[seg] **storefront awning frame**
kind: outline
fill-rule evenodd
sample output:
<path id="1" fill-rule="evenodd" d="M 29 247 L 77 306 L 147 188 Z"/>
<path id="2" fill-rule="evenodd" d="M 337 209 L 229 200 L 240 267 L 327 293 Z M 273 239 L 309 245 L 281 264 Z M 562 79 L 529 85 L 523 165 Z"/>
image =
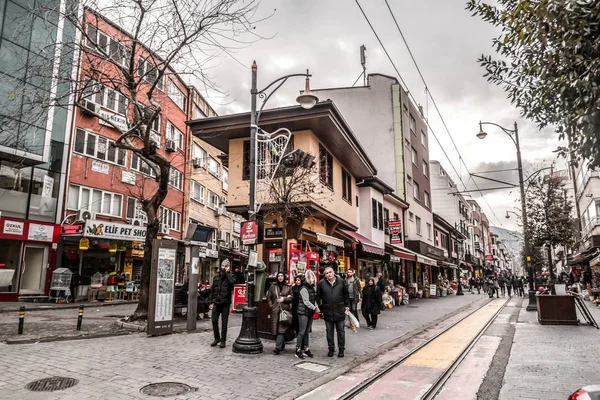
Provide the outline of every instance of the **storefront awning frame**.
<path id="1" fill-rule="evenodd" d="M 365 237 L 357 232 L 349 230 L 341 229 L 340 231 L 345 235 L 349 236 L 362 246 L 362 250 L 367 253 L 369 253 L 383 257 L 385 254 L 385 250 L 377 245 L 376 243 Z"/>
<path id="2" fill-rule="evenodd" d="M 391 250 L 391 254 L 402 259 L 410 261 L 416 261 L 416 253 L 413 252 L 401 246 L 400 246 L 387 243 L 384 245 L 389 248 Z"/>
<path id="3" fill-rule="evenodd" d="M 335 237 L 320 233 L 316 233 L 317 241 L 320 243 L 327 245 L 332 245 L 343 248 L 344 246 L 344 242 L 342 239 L 336 238 Z"/>

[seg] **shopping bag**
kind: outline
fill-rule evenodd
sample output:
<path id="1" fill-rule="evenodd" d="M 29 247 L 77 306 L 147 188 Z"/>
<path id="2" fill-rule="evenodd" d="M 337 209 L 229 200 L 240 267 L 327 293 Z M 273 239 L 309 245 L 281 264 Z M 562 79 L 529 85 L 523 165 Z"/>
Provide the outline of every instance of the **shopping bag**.
<path id="1" fill-rule="evenodd" d="M 356 333 L 358 328 L 360 327 L 358 319 L 351 313 L 348 311 L 345 312 L 346 316 L 346 319 L 345 326 L 351 329 Z"/>

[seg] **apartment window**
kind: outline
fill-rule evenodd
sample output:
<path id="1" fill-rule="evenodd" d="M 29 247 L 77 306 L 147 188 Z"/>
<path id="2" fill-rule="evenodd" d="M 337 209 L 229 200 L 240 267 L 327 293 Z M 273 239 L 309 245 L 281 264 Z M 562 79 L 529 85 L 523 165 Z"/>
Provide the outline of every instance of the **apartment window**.
<path id="1" fill-rule="evenodd" d="M 409 117 L 410 119 L 410 130 L 415 136 L 416 134 L 416 121 L 412 114 L 411 113 Z"/>
<path id="2" fill-rule="evenodd" d="M 431 235 L 432 227 L 430 223 L 428 223 L 426 224 L 427 228 L 427 237 L 430 241 L 431 239 Z"/>
<path id="3" fill-rule="evenodd" d="M 436 247 L 440 247 L 440 234 L 438 230 L 434 230 L 434 242 Z"/>
<path id="4" fill-rule="evenodd" d="M 172 187 L 178 190 L 182 190 L 183 184 L 183 174 L 178 170 L 172 167 L 171 166 L 169 173 L 169 179 L 168 184 Z"/>
<path id="5" fill-rule="evenodd" d="M 157 80 L 156 88 L 162 91 L 164 90 L 163 77 L 159 80 L 158 77 L 159 71 L 150 61 L 143 58 L 138 59 L 138 76 L 145 80 L 148 83 L 152 84 Z"/>
<path id="6" fill-rule="evenodd" d="M 378 202 L 374 199 L 372 199 L 372 224 L 373 228 L 378 228 L 378 213 L 377 204 Z"/>
<path id="7" fill-rule="evenodd" d="M 342 197 L 343 199 L 351 204 L 352 190 L 352 180 L 351 176 L 346 170 L 342 168 Z"/>
<path id="8" fill-rule="evenodd" d="M 147 222 L 147 213 L 143 210 L 141 202 L 137 199 L 132 197 L 128 197 L 127 203 L 126 218 L 131 219 L 136 219 L 144 221 L 142 222 Z"/>
<path id="9" fill-rule="evenodd" d="M 414 220 L 414 214 L 411 212 L 409 212 L 409 220 L 412 221 Z"/>
<path id="10" fill-rule="evenodd" d="M 414 199 L 420 201 L 420 198 L 419 185 L 417 182 L 413 182 L 413 193 Z"/>
<path id="11" fill-rule="evenodd" d="M 68 204 L 67 208 L 74 210 L 87 210 L 95 213 L 118 217 L 122 217 L 122 195 L 106 191 L 71 184 L 69 187 Z"/>
<path id="12" fill-rule="evenodd" d="M 207 154 L 205 150 L 201 148 L 198 144 L 194 143 L 193 146 L 193 152 L 192 156 L 194 160 L 198 160 L 199 166 L 205 168 L 206 164 Z"/>
<path id="13" fill-rule="evenodd" d="M 378 202 L 378 229 L 383 231 L 384 227 L 383 208 L 383 207 L 382 203 Z"/>
<path id="14" fill-rule="evenodd" d="M 169 80 L 168 87 L 168 95 L 179 108 L 185 112 L 187 112 L 187 99 L 183 92 L 182 92 L 172 80 Z"/>
<path id="15" fill-rule="evenodd" d="M 418 166 L 418 154 L 415 148 L 413 147 L 411 148 L 412 154 L 412 163 L 416 166 Z"/>
<path id="16" fill-rule="evenodd" d="M 209 190 L 208 191 L 208 207 L 214 210 L 218 208 L 219 206 L 219 196 L 215 193 Z"/>
<path id="17" fill-rule="evenodd" d="M 399 219 L 399 214 L 397 213 L 395 213 L 393 214 L 394 220 L 398 221 L 400 218 Z"/>
<path id="18" fill-rule="evenodd" d="M 84 98 L 107 109 L 123 115 L 126 114 L 127 106 L 127 100 L 124 95 L 114 90 L 92 80 L 86 80 L 84 91 Z"/>
<path id="19" fill-rule="evenodd" d="M 218 178 L 219 178 L 220 166 L 217 160 L 212 157 L 208 157 L 208 170 L 210 174 Z"/>
<path id="20" fill-rule="evenodd" d="M 205 195 L 205 187 L 199 183 L 192 179 L 191 184 L 191 193 L 190 195 L 193 200 L 197 201 L 202 204 L 204 204 L 205 200 L 204 201 Z"/>
<path id="21" fill-rule="evenodd" d="M 142 159 L 136 154 L 132 152 L 131 169 L 142 173 L 150 176 L 155 177 L 156 175 L 154 169 L 150 167 L 148 163 Z"/>
<path id="22" fill-rule="evenodd" d="M 431 208 L 430 200 L 430 196 L 428 192 L 426 191 L 424 191 L 424 198 L 425 206 L 429 208 Z"/>
<path id="23" fill-rule="evenodd" d="M 389 220 L 389 210 L 386 208 L 383 209 L 383 214 L 384 224 L 388 222 Z"/>
<path id="24" fill-rule="evenodd" d="M 131 49 L 121 43 L 115 39 L 107 35 L 101 31 L 95 26 L 91 24 L 87 24 L 87 32 L 86 45 L 91 48 L 99 51 L 107 55 L 114 62 L 122 66 L 128 66 L 129 60 L 131 56 Z"/>
<path id="25" fill-rule="evenodd" d="M 227 192 L 228 190 L 228 170 L 224 168 L 223 167 L 222 174 L 222 187 L 223 191 Z"/>
<path id="26" fill-rule="evenodd" d="M 233 223 L 233 232 L 239 234 L 241 231 L 241 222 L 239 221 L 234 220 Z"/>
<path id="27" fill-rule="evenodd" d="M 180 231 L 181 215 L 180 213 L 171 209 L 161 206 L 160 209 L 160 223 L 167 225 L 171 230 Z"/>
<path id="28" fill-rule="evenodd" d="M 160 114 L 156 116 L 156 117 L 152 122 L 150 126 L 151 131 L 150 132 L 150 140 L 155 142 L 157 147 L 160 148 L 161 144 L 161 119 Z"/>
<path id="29" fill-rule="evenodd" d="M 106 138 L 81 129 L 77 129 L 74 147 L 73 151 L 85 155 L 104 161 L 119 165 L 120 166 L 125 167 L 126 163 L 126 150 L 114 147 L 114 141 L 110 140 Z"/>
<path id="30" fill-rule="evenodd" d="M 428 164 L 424 159 L 422 162 L 422 165 L 423 173 L 425 177 L 429 177 L 429 173 Z"/>
<path id="31" fill-rule="evenodd" d="M 427 148 L 427 143 L 426 136 L 423 130 L 421 130 L 421 142 L 424 147 Z"/>
<path id="32" fill-rule="evenodd" d="M 184 134 L 170 122 L 168 120 L 166 128 L 166 140 L 168 140 L 173 141 L 177 149 L 182 150 L 184 150 Z"/>
<path id="33" fill-rule="evenodd" d="M 320 181 L 331 189 L 333 190 L 333 157 L 320 143 L 319 148 L 319 165 Z"/>
<path id="34" fill-rule="evenodd" d="M 421 235 L 421 218 L 417 216 L 415 216 L 416 233 L 419 235 Z"/>

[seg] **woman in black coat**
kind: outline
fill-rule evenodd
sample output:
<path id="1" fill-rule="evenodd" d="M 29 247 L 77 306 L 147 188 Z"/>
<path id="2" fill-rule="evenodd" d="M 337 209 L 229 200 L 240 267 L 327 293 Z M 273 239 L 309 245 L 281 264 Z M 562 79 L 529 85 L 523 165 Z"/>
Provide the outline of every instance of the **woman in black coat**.
<path id="1" fill-rule="evenodd" d="M 293 317 L 292 322 L 291 329 L 294 333 L 294 337 L 296 336 L 299 329 L 298 318 L 298 305 L 300 297 L 300 290 L 302 286 L 302 276 L 299 275 L 295 277 L 294 285 L 292 287 L 292 313 Z"/>
<path id="2" fill-rule="evenodd" d="M 370 329 L 375 329 L 377 324 L 378 316 L 380 313 L 380 309 L 382 302 L 382 295 L 373 278 L 370 278 L 367 284 L 363 289 L 362 296 L 362 313 L 364 317 L 367 322 L 367 327 Z"/>

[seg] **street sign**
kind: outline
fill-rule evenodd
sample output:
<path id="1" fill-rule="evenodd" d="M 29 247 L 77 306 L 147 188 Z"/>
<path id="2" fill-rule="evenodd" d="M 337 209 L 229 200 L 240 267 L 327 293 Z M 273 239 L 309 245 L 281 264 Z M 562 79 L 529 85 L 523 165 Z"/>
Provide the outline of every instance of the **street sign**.
<path id="1" fill-rule="evenodd" d="M 253 245 L 258 243 L 259 235 L 259 226 L 257 221 L 245 221 L 242 225 L 241 240 L 244 245 Z"/>

